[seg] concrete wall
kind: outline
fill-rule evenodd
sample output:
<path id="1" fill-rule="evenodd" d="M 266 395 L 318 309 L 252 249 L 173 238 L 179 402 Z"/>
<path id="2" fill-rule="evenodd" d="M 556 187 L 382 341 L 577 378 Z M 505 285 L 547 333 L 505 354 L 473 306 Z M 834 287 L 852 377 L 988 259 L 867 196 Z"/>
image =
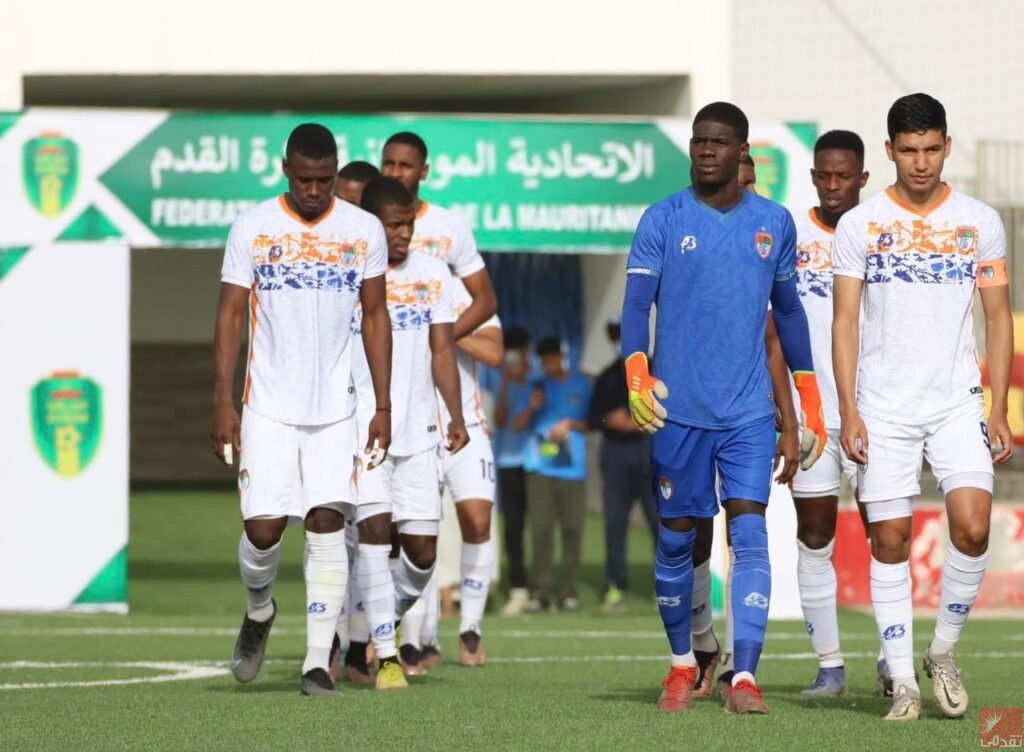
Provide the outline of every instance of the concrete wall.
<path id="1" fill-rule="evenodd" d="M 988 0 L 979 3 L 960 0 L 820 0 L 778 0 L 768 3 L 757 0 L 735 0 L 734 97 L 753 119 L 817 120 L 822 131 L 839 127 L 859 132 L 867 147 L 867 167 L 872 173 L 867 193 L 877 192 L 893 181 L 894 172 L 884 153 L 886 113 L 895 98 L 921 90 L 939 99 L 945 105 L 954 148 L 944 175 L 966 190 L 974 190 L 976 140 L 981 139 L 1021 139 L 1020 127 L 1024 114 L 1024 4 L 1016 0 Z"/>

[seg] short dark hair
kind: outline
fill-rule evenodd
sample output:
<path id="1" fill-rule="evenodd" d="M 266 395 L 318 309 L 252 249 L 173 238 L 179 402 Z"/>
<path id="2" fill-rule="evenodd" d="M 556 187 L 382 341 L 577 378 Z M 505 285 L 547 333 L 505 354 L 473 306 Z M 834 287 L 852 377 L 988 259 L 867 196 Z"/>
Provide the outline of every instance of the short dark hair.
<path id="1" fill-rule="evenodd" d="M 368 162 L 356 160 L 348 163 L 339 170 L 338 179 L 367 183 L 376 178 L 381 176 L 380 170 L 375 166 Z"/>
<path id="2" fill-rule="evenodd" d="M 887 121 L 887 128 L 890 141 L 894 141 L 898 133 L 922 133 L 929 130 L 938 129 L 944 138 L 947 134 L 947 125 L 945 109 L 938 100 L 924 93 L 916 93 L 901 97 L 895 101 L 888 112 Z"/>
<path id="3" fill-rule="evenodd" d="M 727 102 L 713 102 L 701 108 L 693 119 L 693 124 L 705 121 L 720 123 L 731 127 L 742 142 L 747 142 L 749 134 L 749 122 L 742 110 L 735 105 Z"/>
<path id="4" fill-rule="evenodd" d="M 526 328 L 519 326 L 513 326 L 505 329 L 503 333 L 503 344 L 505 349 L 518 349 L 528 346 L 529 342 L 529 334 Z"/>
<path id="5" fill-rule="evenodd" d="M 551 335 L 539 340 L 536 346 L 536 353 L 538 356 L 553 355 L 562 355 L 561 341 L 559 337 Z"/>
<path id="6" fill-rule="evenodd" d="M 337 157 L 337 145 L 334 135 L 323 125 L 316 123 L 303 123 L 293 129 L 288 139 L 286 147 L 286 158 L 290 158 L 293 154 L 298 153 L 310 159 L 321 159 L 333 157 Z"/>
<path id="7" fill-rule="evenodd" d="M 395 205 L 403 207 L 410 207 L 414 205 L 414 198 L 399 180 L 389 177 L 378 177 L 367 183 L 363 191 L 360 204 L 361 208 L 379 217 L 385 208 Z"/>
<path id="8" fill-rule="evenodd" d="M 748 153 L 740 159 L 740 165 L 746 165 L 751 167 L 755 167 L 755 163 L 752 157 Z"/>
<path id="9" fill-rule="evenodd" d="M 814 149 L 815 156 L 822 151 L 835 149 L 853 152 L 863 165 L 865 150 L 864 143 L 859 135 L 851 131 L 845 130 L 832 130 L 823 134 L 817 139 Z"/>
<path id="10" fill-rule="evenodd" d="M 428 152 L 426 144 L 420 136 L 410 131 L 403 131 L 390 136 L 384 144 L 385 149 L 392 144 L 400 144 L 409 146 L 418 150 L 422 155 L 424 162 L 426 162 L 428 156 Z"/>

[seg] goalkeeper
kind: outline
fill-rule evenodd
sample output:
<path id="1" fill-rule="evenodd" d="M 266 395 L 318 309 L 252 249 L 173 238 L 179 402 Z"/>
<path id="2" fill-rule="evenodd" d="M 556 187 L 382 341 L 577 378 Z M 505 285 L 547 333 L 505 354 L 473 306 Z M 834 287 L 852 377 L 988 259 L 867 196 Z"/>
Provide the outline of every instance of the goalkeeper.
<path id="1" fill-rule="evenodd" d="M 766 713 L 768 709 L 754 679 L 764 640 L 771 586 L 765 515 L 776 454 L 775 407 L 765 351 L 765 312 L 770 301 L 779 339 L 800 395 L 802 422 L 801 465 L 809 468 L 824 449 L 826 434 L 811 354 L 807 320 L 795 285 L 795 225 L 787 209 L 738 187 L 739 161 L 748 153 L 746 117 L 736 106 L 719 101 L 705 107 L 695 116 L 690 146 L 693 185 L 650 207 L 640 221 L 629 256 L 621 338 L 633 417 L 652 437 L 652 469 L 660 519 L 655 567 L 656 596 L 671 648 L 671 664 L 657 707 L 665 712 L 690 709 L 698 662 L 689 643 L 696 523 L 718 513 L 717 475 L 736 558 L 732 604 L 735 615 L 735 672 L 725 709 L 737 713 Z M 648 367 L 649 320 L 652 303 L 657 305 L 654 357 Z"/>

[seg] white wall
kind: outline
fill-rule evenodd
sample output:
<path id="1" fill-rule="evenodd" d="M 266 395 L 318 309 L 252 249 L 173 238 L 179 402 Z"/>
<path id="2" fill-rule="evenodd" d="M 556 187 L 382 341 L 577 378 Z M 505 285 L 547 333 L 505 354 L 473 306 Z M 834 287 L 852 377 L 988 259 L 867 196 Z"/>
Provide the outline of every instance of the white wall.
<path id="1" fill-rule="evenodd" d="M 174 4 L 155 0 L 55 0 L 44 9 L 29 3 L 6 3 L 0 31 L 0 109 L 18 109 L 23 106 L 22 79 L 23 75 L 168 74 L 216 75 L 233 74 L 312 75 L 385 74 L 692 74 L 694 102 L 727 96 L 732 81 L 729 48 L 732 2 L 700 2 L 696 0 L 633 0 L 627 8 L 581 0 L 523 0 L 505 7 L 471 0 L 438 0 L 428 6 L 411 0 L 373 3 L 341 1 L 298 7 L 265 0 L 180 0 Z"/>
<path id="2" fill-rule="evenodd" d="M 954 148 L 944 174 L 968 191 L 973 189 L 975 141 L 982 138 L 1023 140 L 1020 127 L 1024 117 L 1024 4 L 1018 0 L 988 0 L 979 3 L 956 0 L 779 0 L 735 0 L 735 99 L 753 119 L 817 120 L 822 131 L 834 128 L 852 129 L 862 136 L 867 148 L 867 167 L 872 173 L 867 195 L 890 185 L 894 174 L 883 148 L 887 110 L 897 97 L 924 90 L 944 103 Z"/>

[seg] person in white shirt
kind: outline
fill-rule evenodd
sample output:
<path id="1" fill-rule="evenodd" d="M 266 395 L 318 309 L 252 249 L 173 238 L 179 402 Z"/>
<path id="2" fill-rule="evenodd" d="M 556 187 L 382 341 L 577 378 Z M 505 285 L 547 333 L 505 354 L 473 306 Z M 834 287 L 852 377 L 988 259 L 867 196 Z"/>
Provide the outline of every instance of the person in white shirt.
<path id="1" fill-rule="evenodd" d="M 349 323 L 358 302 L 364 314 L 363 343 L 379 408 L 365 433 L 367 452 L 376 447 L 376 459 L 390 447 L 390 368 L 391 336 L 385 297 L 386 240 L 380 222 L 368 213 L 333 198 L 338 152 L 333 134 L 321 125 L 309 123 L 296 127 L 288 139 L 283 167 L 289 192 L 248 209 L 232 226 L 226 246 L 214 337 L 214 417 L 211 438 L 214 454 L 229 465 L 239 451 L 238 481 L 244 529 L 239 546 L 240 572 L 248 593 L 248 606 L 234 649 L 232 669 L 238 682 L 250 682 L 259 674 L 277 607 L 271 595 L 280 559 L 280 540 L 288 522 L 304 520 L 306 535 L 307 654 L 302 669 L 301 692 L 307 695 L 334 695 L 336 690 L 327 672 L 330 647 L 345 598 L 348 563 L 344 539 L 343 506 L 354 501 L 351 489 L 352 462 L 358 451 L 354 399 L 349 390 L 352 342 Z M 249 352 L 241 421 L 235 406 L 232 386 L 246 309 L 249 315 Z"/>
<path id="2" fill-rule="evenodd" d="M 400 689 L 408 686 L 397 656 L 395 625 L 422 594 L 434 570 L 441 506 L 438 457 L 442 449 L 455 455 L 469 442 L 461 405 L 460 383 L 453 336 L 455 316 L 452 300 L 451 273 L 443 262 L 409 250 L 415 219 L 412 197 L 398 180 L 382 177 L 368 183 L 362 195 L 362 207 L 380 218 L 387 241 L 389 267 L 386 274 L 386 297 L 393 338 L 391 403 L 392 441 L 388 455 L 376 468 L 357 461 L 353 476 L 357 491 L 356 521 L 360 538 L 355 571 L 378 663 L 376 686 L 380 690 Z M 357 343 L 353 355 L 353 371 L 360 436 L 371 430 L 375 407 L 370 371 Z M 392 522 L 396 524 L 400 545 L 393 573 L 388 563 L 392 547 Z M 446 426 L 440 426 L 435 387 L 451 416 Z M 365 663 L 366 644 L 351 641 L 346 662 L 351 663 L 361 651 Z M 350 325 L 357 332 L 363 325 L 358 307 Z"/>
<path id="3" fill-rule="evenodd" d="M 942 714 L 961 718 L 968 710 L 968 697 L 954 658 L 959 637 L 978 594 L 985 571 L 994 479 L 993 462 L 1006 462 L 1014 450 L 1007 414 L 1007 397 L 1013 349 L 1013 329 L 1006 265 L 1006 239 L 1001 220 L 995 210 L 941 182 L 942 167 L 951 150 L 944 107 L 933 97 L 919 93 L 898 98 L 888 113 L 887 155 L 895 163 L 896 181 L 892 186 L 844 214 L 837 226 L 834 244 L 833 364 L 838 394 L 842 448 L 858 465 L 858 499 L 867 507 L 872 554 L 870 570 L 872 602 L 895 700 L 886 720 L 918 720 L 923 710 L 913 663 L 912 589 L 909 560 L 912 515 L 911 498 L 919 493 L 922 456 L 927 458 L 945 498 L 950 540 L 942 573 L 941 595 L 934 636 L 925 654 L 924 667 Z M 987 420 L 973 330 L 972 308 L 976 289 L 980 294 L 986 322 L 986 350 L 991 382 L 991 403 Z"/>

